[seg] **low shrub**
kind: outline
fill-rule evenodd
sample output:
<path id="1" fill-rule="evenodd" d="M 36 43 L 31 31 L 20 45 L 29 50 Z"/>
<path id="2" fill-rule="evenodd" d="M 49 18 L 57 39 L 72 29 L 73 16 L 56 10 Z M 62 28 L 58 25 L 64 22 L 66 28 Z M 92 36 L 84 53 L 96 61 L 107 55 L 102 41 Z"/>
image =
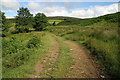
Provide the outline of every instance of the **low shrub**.
<path id="1" fill-rule="evenodd" d="M 31 48 L 40 46 L 40 39 L 36 36 L 34 36 L 28 41 L 27 46 L 29 48 Z"/>
<path id="2" fill-rule="evenodd" d="M 16 39 L 16 38 L 13 37 L 9 40 L 3 38 L 2 43 L 2 52 L 3 62 L 3 66 L 7 68 L 14 68 L 14 67 L 22 65 L 27 59 L 28 61 L 28 59 L 30 55 L 30 50 L 27 48 L 26 48 L 25 44 L 22 43 L 22 41 Z"/>

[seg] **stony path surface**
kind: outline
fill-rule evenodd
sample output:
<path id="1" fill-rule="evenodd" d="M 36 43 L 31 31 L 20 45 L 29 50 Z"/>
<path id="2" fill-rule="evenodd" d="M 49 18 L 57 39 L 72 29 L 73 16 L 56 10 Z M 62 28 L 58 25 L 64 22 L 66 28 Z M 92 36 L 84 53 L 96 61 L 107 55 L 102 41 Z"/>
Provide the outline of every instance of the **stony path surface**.
<path id="1" fill-rule="evenodd" d="M 95 65 L 90 58 L 90 57 L 86 49 L 83 47 L 74 42 L 66 40 L 64 41 L 70 48 L 70 53 L 67 53 L 71 55 L 72 55 L 73 59 L 73 60 L 75 64 L 72 65 L 72 67 L 69 67 L 73 69 L 71 72 L 70 70 L 68 74 L 66 74 L 66 78 L 98 78 L 99 74 L 97 70 Z M 46 56 L 41 58 L 41 60 L 39 60 L 35 66 L 35 74 L 29 75 L 30 78 L 37 78 L 50 77 L 51 73 L 50 72 L 54 66 L 54 65 L 57 61 L 59 54 L 59 49 L 60 45 L 59 44 L 56 40 L 54 36 L 51 35 L 51 46 L 48 53 L 47 52 Z"/>
<path id="2" fill-rule="evenodd" d="M 36 65 L 35 66 L 35 74 L 29 75 L 30 78 L 37 78 L 50 77 L 50 75 L 49 71 L 53 69 L 52 68 L 57 60 L 57 59 L 59 55 L 59 45 L 56 40 L 54 36 L 53 38 L 52 34 L 50 38 L 51 40 L 51 44 L 50 42 L 51 45 L 49 49 L 49 51 L 44 58 L 43 56 L 42 59 L 38 61 Z"/>
<path id="3" fill-rule="evenodd" d="M 75 64 L 70 68 L 73 68 L 73 71 L 69 73 L 72 73 L 72 75 L 68 75 L 68 77 L 73 78 L 98 78 L 98 74 L 99 74 L 96 69 L 95 66 L 95 65 L 90 58 L 90 57 L 86 49 L 83 47 L 74 42 L 70 41 L 65 41 L 68 45 L 70 48 L 71 52 L 70 53 L 73 57 Z"/>

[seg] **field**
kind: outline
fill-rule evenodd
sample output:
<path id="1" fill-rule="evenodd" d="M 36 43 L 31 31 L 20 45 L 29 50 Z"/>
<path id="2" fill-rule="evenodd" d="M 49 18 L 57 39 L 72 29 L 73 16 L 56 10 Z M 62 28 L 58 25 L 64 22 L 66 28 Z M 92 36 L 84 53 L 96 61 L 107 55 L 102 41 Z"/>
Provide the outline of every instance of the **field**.
<path id="1" fill-rule="evenodd" d="M 16 29 L 15 25 L 16 25 L 15 21 L 11 19 L 12 20 L 8 19 L 8 30 L 3 32 L 2 36 L 2 77 L 5 78 L 109 78 L 120 77 L 120 55 L 119 46 L 120 48 L 119 41 L 119 35 L 118 18 L 117 18 L 119 13 L 114 13 L 116 14 L 111 14 L 95 18 L 86 19 L 82 19 L 65 17 L 54 17 L 48 18 L 48 23 L 51 24 L 46 27 L 43 31 L 36 31 L 33 27 L 29 28 L 30 32 L 16 33 L 12 33 L 17 30 Z M 55 20 L 56 25 L 52 25 Z"/>
<path id="2" fill-rule="evenodd" d="M 54 21 L 55 21 L 56 25 L 61 22 L 63 21 L 61 20 L 48 20 L 49 23 L 52 24 L 53 24 Z"/>

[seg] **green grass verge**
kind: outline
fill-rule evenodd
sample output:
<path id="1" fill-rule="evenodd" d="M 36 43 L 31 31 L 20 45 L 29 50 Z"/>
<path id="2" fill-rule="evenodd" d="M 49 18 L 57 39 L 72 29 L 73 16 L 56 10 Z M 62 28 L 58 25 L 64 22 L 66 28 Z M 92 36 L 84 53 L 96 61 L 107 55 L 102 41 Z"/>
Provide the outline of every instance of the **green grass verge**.
<path id="1" fill-rule="evenodd" d="M 41 47 L 31 49 L 31 50 L 29 51 L 33 53 L 31 54 L 28 61 L 24 62 L 24 64 L 15 68 L 11 68 L 9 69 L 3 68 L 5 72 L 2 74 L 2 77 L 5 78 L 26 78 L 27 76 L 27 74 L 31 74 L 35 73 L 34 68 L 35 65 L 38 60 L 42 58 L 41 57 L 45 56 L 45 55 L 48 51 L 50 44 L 49 36 L 46 32 L 46 34 L 40 38 L 42 45 Z M 29 37 L 31 37 L 33 35 L 37 35 L 39 38 L 43 32 L 42 33 L 40 32 L 35 32 L 33 33 L 25 33 L 21 34 L 23 33 L 14 35 L 12 35 L 17 37 L 17 39 L 21 39 L 26 42 L 27 39 L 28 41 Z"/>
<path id="2" fill-rule="evenodd" d="M 69 47 L 65 44 L 61 38 L 57 37 L 56 38 L 57 41 L 60 45 L 60 53 L 57 61 L 54 68 L 53 67 L 53 71 L 51 73 L 51 77 L 56 78 L 65 78 L 65 77 L 69 72 L 71 65 L 72 67 L 73 61 L 72 55 L 66 53 L 69 53 L 70 51 Z"/>

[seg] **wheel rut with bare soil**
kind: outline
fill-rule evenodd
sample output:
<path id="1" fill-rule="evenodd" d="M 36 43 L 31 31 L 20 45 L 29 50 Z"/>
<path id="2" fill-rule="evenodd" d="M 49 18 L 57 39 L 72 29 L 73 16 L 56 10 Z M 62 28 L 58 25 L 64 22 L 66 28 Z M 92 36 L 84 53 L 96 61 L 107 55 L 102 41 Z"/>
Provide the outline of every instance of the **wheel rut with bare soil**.
<path id="1" fill-rule="evenodd" d="M 74 69 L 70 72 L 68 73 L 72 73 L 72 75 L 68 75 L 68 77 L 73 78 L 98 78 L 99 73 L 98 72 L 95 66 L 95 65 L 90 58 L 90 57 L 87 50 L 83 47 L 79 45 L 78 44 L 71 41 L 66 41 L 64 42 L 68 44 L 68 45 L 71 49 L 70 48 L 71 52 L 70 53 L 73 57 L 73 59 L 75 63 L 71 68 L 72 68 Z"/>
<path id="2" fill-rule="evenodd" d="M 50 45 L 51 43 L 51 45 L 49 49 L 49 52 L 43 57 L 39 60 L 35 66 L 35 74 L 29 75 L 30 78 L 37 78 L 50 77 L 50 73 L 49 73 L 52 69 L 52 68 L 57 60 L 57 59 L 59 55 L 59 45 L 56 40 L 55 37 L 54 38 L 52 34 L 50 37 L 51 41 Z"/>

